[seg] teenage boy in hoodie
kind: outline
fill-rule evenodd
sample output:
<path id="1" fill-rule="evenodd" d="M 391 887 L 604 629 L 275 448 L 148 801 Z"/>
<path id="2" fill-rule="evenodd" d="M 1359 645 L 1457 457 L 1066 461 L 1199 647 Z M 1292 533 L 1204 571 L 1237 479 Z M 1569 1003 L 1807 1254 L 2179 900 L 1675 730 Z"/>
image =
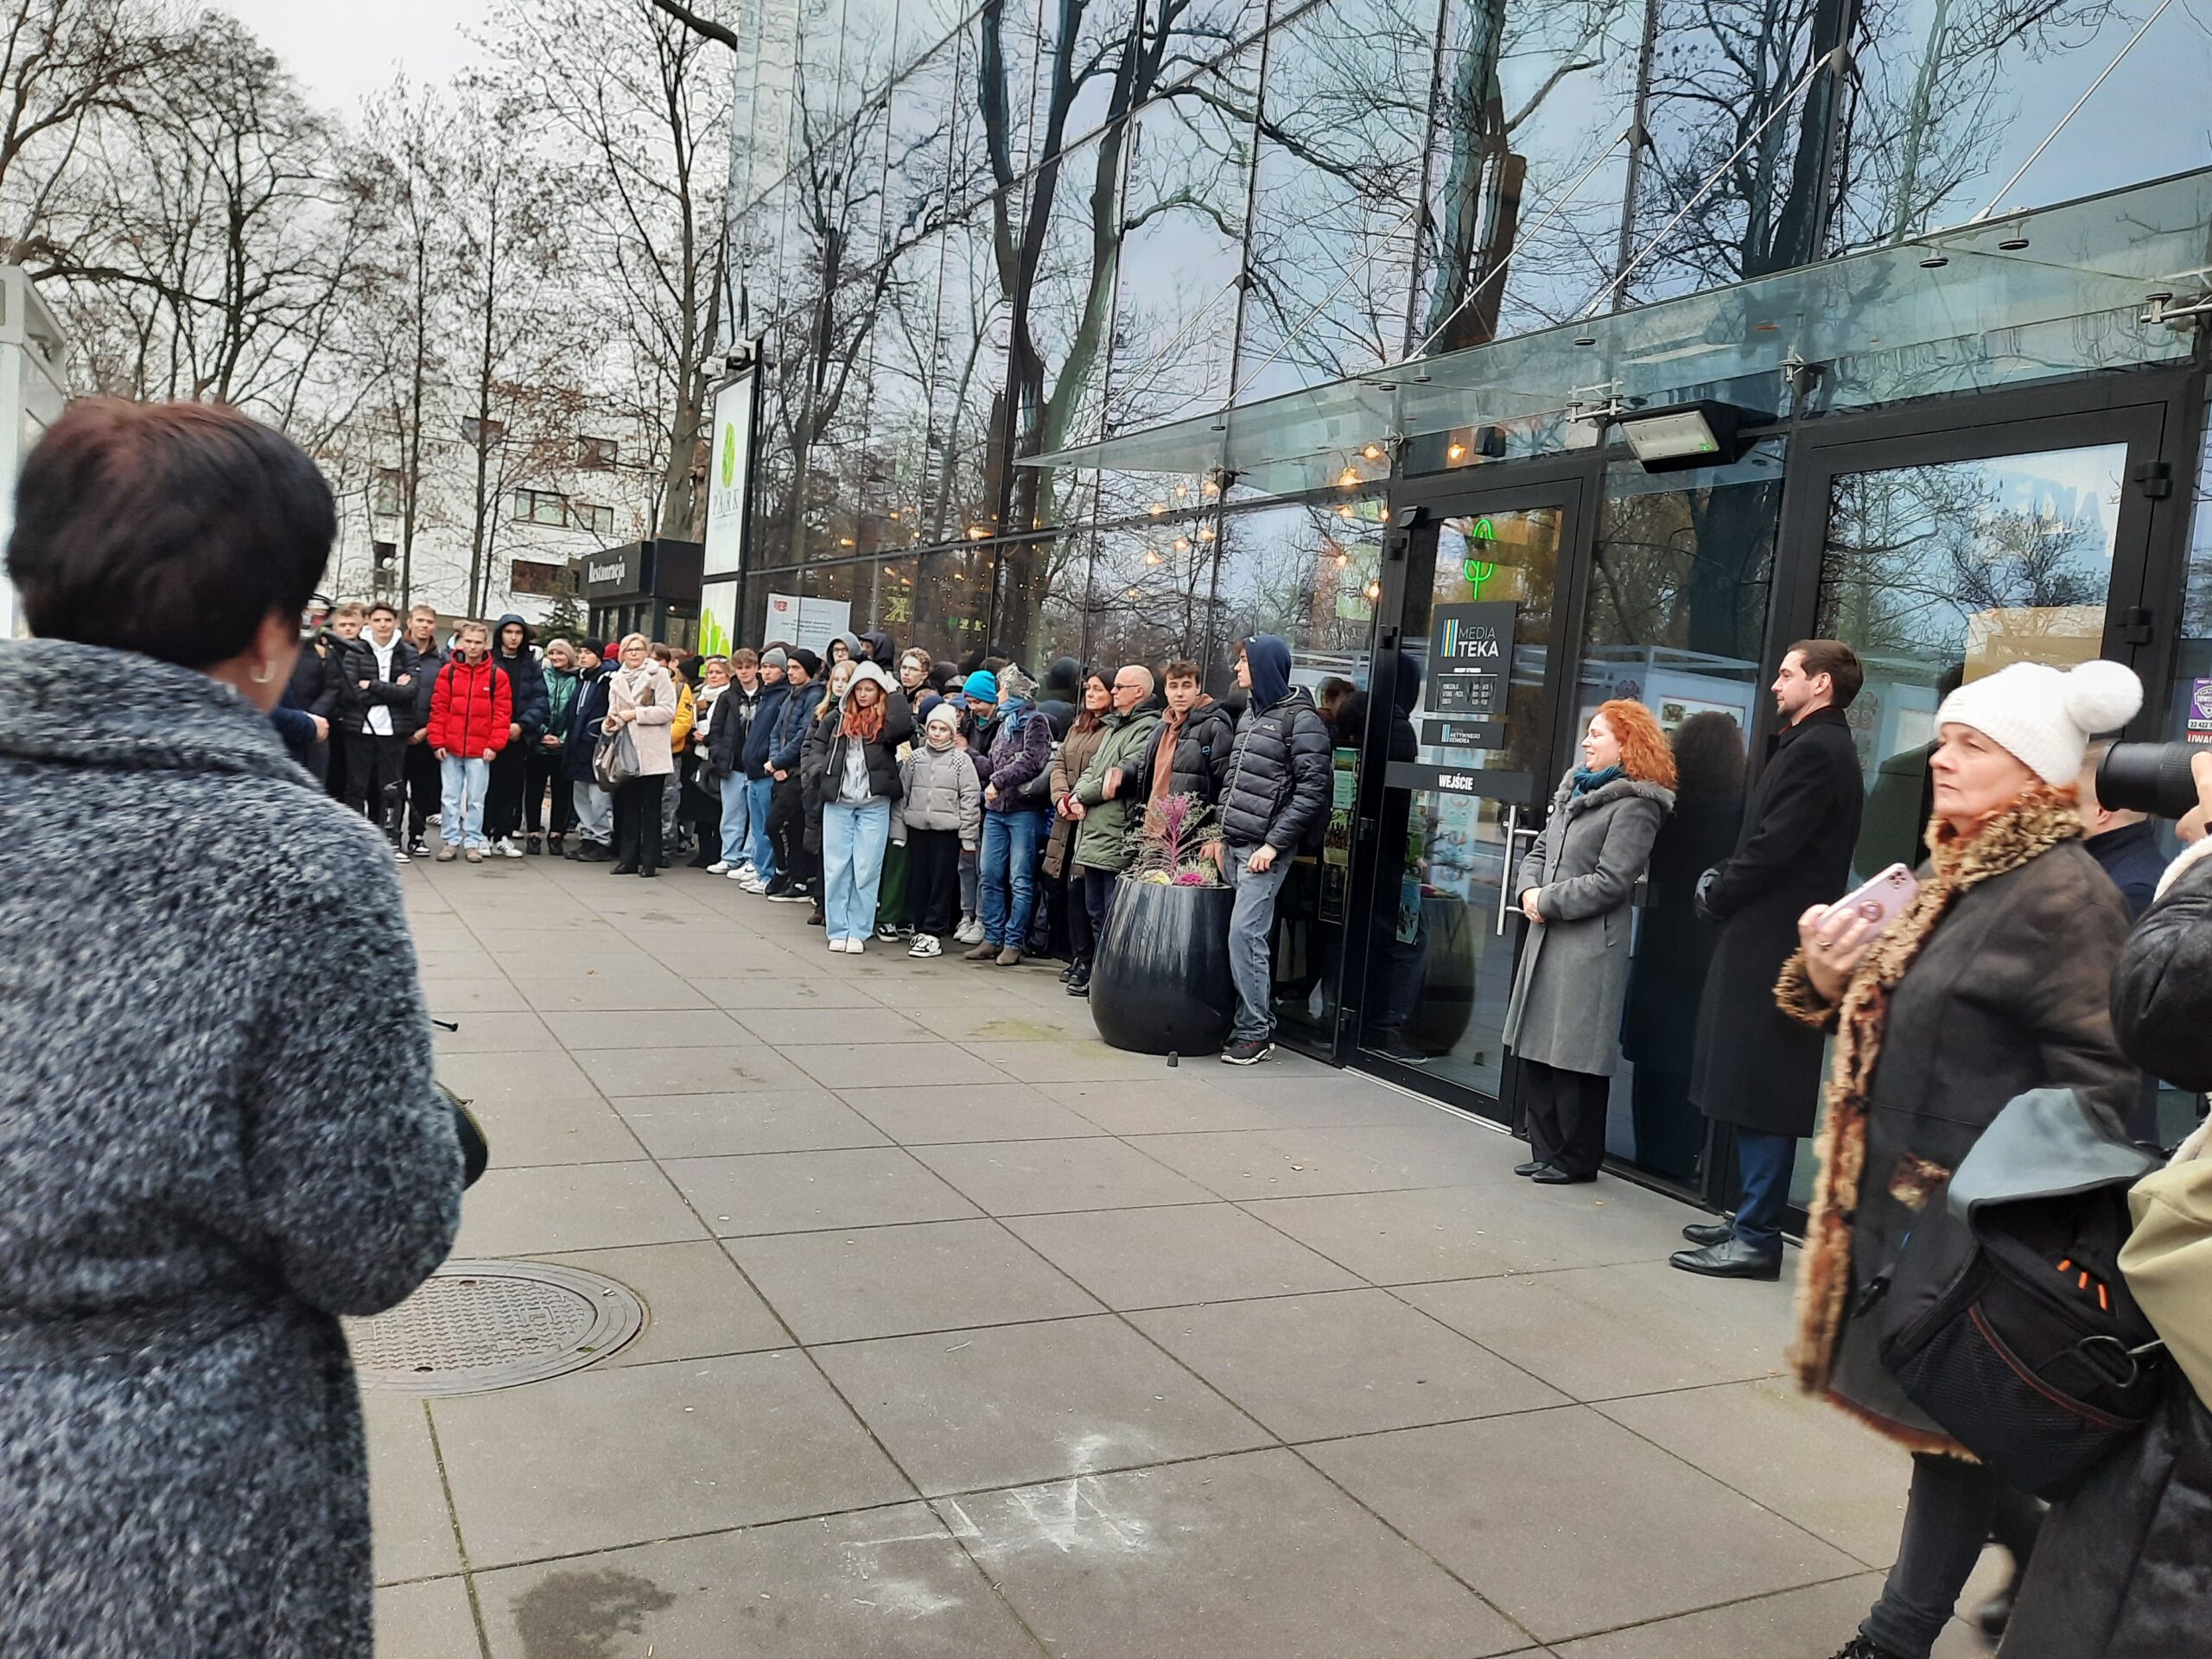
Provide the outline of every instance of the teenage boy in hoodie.
<path id="1" fill-rule="evenodd" d="M 597 640 L 585 640 L 578 645 L 577 667 L 579 683 L 563 753 L 563 773 L 569 784 L 577 830 L 577 842 L 566 855 L 578 861 L 612 862 L 613 807 L 611 793 L 599 785 L 594 769 L 597 737 L 611 705 L 608 679 L 616 666 L 610 659 L 611 645 Z"/>
<path id="2" fill-rule="evenodd" d="M 893 842 L 907 849 L 904 918 L 915 934 L 908 956 L 920 960 L 941 956 L 943 936 L 953 932 L 959 918 L 959 863 L 962 852 L 977 845 L 983 810 L 983 785 L 971 760 L 957 744 L 958 712 L 942 699 L 934 704 L 924 724 L 922 741 L 911 747 L 901 766 L 902 796 L 893 812 Z"/>
<path id="3" fill-rule="evenodd" d="M 514 839 L 522 824 L 528 749 L 535 746 L 548 718 L 549 700 L 541 667 L 533 648 L 531 632 L 518 613 L 504 613 L 493 631 L 491 658 L 510 682 L 512 701 L 512 730 L 493 763 L 485 808 L 485 832 L 494 854 L 517 859 L 525 855 Z"/>
<path id="4" fill-rule="evenodd" d="M 781 871 L 768 824 L 776 781 L 769 763 L 779 725 L 793 691 L 789 675 L 791 657 L 785 645 L 772 645 L 760 655 L 760 701 L 745 740 L 736 775 L 743 785 L 746 840 L 734 844 L 725 839 L 726 858 L 732 845 L 737 849 L 728 874 L 745 892 L 764 895 Z"/>
<path id="5" fill-rule="evenodd" d="M 812 651 L 801 647 L 790 652 L 786 678 L 791 691 L 777 720 L 767 763 L 772 783 L 767 823 L 778 872 L 774 880 L 760 884 L 760 892 L 772 901 L 813 904 L 810 883 L 810 857 L 804 844 L 806 807 L 800 775 L 801 752 L 827 687 L 817 680 L 822 661 Z"/>
<path id="6" fill-rule="evenodd" d="M 1274 907 L 1293 856 L 1325 823 L 1332 790 L 1332 738 L 1306 691 L 1290 683 L 1291 654 L 1286 642 L 1274 635 L 1256 634 L 1243 640 L 1236 661 L 1237 681 L 1249 693 L 1248 706 L 1236 727 L 1229 772 L 1219 802 L 1225 871 L 1235 891 L 1230 938 L 1230 965 L 1238 1005 L 1231 1036 L 1220 1058 L 1229 1064 L 1249 1065 L 1268 1058 L 1274 1052 L 1271 950 Z"/>
<path id="7" fill-rule="evenodd" d="M 483 824 L 491 763 L 508 747 L 512 720 L 512 693 L 509 677 L 491 660 L 489 634 L 482 623 L 467 621 L 458 631 L 458 656 L 442 668 L 434 686 L 428 738 L 441 763 L 444 787 L 442 808 L 440 861 L 450 861 L 461 849 L 471 864 L 484 861 L 487 841 Z"/>
<path id="8" fill-rule="evenodd" d="M 762 709 L 764 689 L 758 652 L 741 647 L 727 658 L 728 681 L 714 702 L 706 735 L 704 788 L 712 791 L 720 804 L 715 858 L 705 865 L 709 873 L 741 879 L 750 841 L 749 798 L 742 762 L 743 753 Z M 708 849 L 702 844 L 699 858 L 706 860 Z"/>

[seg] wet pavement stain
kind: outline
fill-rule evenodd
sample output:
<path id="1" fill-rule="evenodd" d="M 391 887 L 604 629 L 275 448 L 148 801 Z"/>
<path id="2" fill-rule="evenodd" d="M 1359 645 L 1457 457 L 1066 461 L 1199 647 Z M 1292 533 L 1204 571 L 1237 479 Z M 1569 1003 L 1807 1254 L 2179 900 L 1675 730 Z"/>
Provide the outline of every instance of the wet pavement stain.
<path id="1" fill-rule="evenodd" d="M 635 1574 L 610 1569 L 595 1572 L 556 1573 L 539 1582 L 518 1600 L 513 1618 L 527 1659 L 614 1659 L 618 1637 L 639 1634 L 645 1615 L 673 1605 L 676 1597 L 651 1580 Z"/>
<path id="2" fill-rule="evenodd" d="M 1053 1041 L 1065 1039 L 1066 1033 L 1060 1029 L 1020 1020 L 995 1020 L 981 1024 L 969 1032 L 967 1041 L 1004 1040 Z"/>

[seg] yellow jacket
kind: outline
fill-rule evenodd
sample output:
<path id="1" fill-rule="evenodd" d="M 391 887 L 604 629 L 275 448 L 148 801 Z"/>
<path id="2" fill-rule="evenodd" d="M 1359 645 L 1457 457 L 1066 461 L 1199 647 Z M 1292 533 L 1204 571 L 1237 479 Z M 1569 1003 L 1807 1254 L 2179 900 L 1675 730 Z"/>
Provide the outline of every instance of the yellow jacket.
<path id="1" fill-rule="evenodd" d="M 670 741 L 674 753 L 680 755 L 683 753 L 696 719 L 696 706 L 693 691 L 688 683 L 678 677 L 677 683 L 680 692 L 677 709 L 671 730 Z"/>

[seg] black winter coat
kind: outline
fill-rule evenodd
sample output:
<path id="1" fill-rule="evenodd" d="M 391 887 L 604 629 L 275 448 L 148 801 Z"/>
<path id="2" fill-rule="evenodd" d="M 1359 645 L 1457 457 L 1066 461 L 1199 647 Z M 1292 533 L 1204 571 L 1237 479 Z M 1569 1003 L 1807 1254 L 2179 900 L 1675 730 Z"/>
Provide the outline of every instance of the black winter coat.
<path id="1" fill-rule="evenodd" d="M 734 679 L 715 702 L 708 742 L 709 772 L 716 780 L 738 773 L 752 728 L 765 714 L 772 720 L 772 713 L 768 713 L 767 688 L 759 687 L 750 695 Z"/>
<path id="2" fill-rule="evenodd" d="M 1235 721 L 1218 702 L 1210 702 L 1192 710 L 1182 726 L 1173 761 L 1169 792 L 1193 795 L 1209 804 L 1219 804 L 1230 775 L 1235 741 Z M 1160 746 L 1169 728 L 1165 715 L 1146 749 L 1135 786 L 1140 799 L 1149 795 Z"/>
<path id="3" fill-rule="evenodd" d="M 747 728 L 739 760 L 745 776 L 749 781 L 765 779 L 770 775 L 769 763 L 777 725 L 791 694 L 788 683 L 779 680 L 772 685 L 763 685 L 753 719 Z"/>
<path id="4" fill-rule="evenodd" d="M 609 709 L 610 690 L 608 681 L 615 669 L 603 663 L 600 668 L 580 677 L 581 683 L 573 705 L 568 737 L 562 751 L 562 776 L 570 782 L 595 783 L 594 766 L 597 736 Z"/>
<path id="5" fill-rule="evenodd" d="M 1247 709 L 1236 726 L 1229 773 L 1222 786 L 1218 810 L 1225 840 L 1236 847 L 1269 846 L 1287 858 L 1311 840 L 1317 841 L 1325 827 L 1332 789 L 1332 739 L 1306 690 L 1300 686 L 1263 712 Z"/>
<path id="6" fill-rule="evenodd" d="M 338 657 L 343 687 L 336 723 L 350 733 L 366 730 L 366 715 L 371 706 L 380 704 L 391 709 L 393 736 L 404 738 L 417 728 L 416 711 L 422 688 L 419 652 L 403 638 L 395 637 L 391 654 L 391 678 L 380 677 L 376 650 L 365 632 L 354 641 L 340 641 Z M 365 679 L 371 683 L 364 691 L 359 683 Z M 404 677 L 410 681 L 404 686 L 397 683 Z"/>
<path id="7" fill-rule="evenodd" d="M 2149 1425 L 2097 1471 L 2082 1491 L 2053 1510 L 2037 1541 L 2002 1652 L 2003 1659 L 2212 1659 L 2212 1622 L 2205 1605 L 2206 1585 L 2212 1577 L 2212 1414 L 2178 1371 L 2171 1371 L 2164 1401 Z M 2186 868 L 2127 939 L 2113 980 L 2113 1016 L 2121 1050 L 2147 1071 L 2196 1091 L 2212 1086 L 2212 862 Z"/>
<path id="8" fill-rule="evenodd" d="M 550 714 L 550 700 L 540 662 L 526 647 L 512 656 L 504 655 L 494 649 L 490 658 L 509 677 L 512 691 L 513 711 L 512 723 L 521 726 L 524 737 L 531 747 L 543 731 Z"/>
<path id="9" fill-rule="evenodd" d="M 1723 795 L 1678 795 L 1675 810 L 1662 825 L 1649 860 L 1648 896 L 1637 934 L 1622 1030 L 1622 1053 L 1637 1065 L 1686 1077 L 1693 1070 L 1700 988 L 1707 980 L 1720 932 L 1694 914 L 1695 884 L 1735 845 L 1745 804 L 1740 791 Z"/>
<path id="10" fill-rule="evenodd" d="M 1751 792 L 1734 850 L 1704 888 L 1704 909 L 1720 919 L 1720 937 L 1702 988 L 1690 1099 L 1710 1118 L 1759 1131 L 1799 1137 L 1812 1134 L 1816 1118 L 1822 1046 L 1819 1035 L 1777 1010 L 1772 993 L 1782 966 L 1798 947 L 1797 919 L 1809 906 L 1838 899 L 1849 887 L 1853 851 L 1859 833 L 1863 797 L 1855 747 L 1843 712 L 1824 709 L 1774 736 L 1765 766 Z"/>
<path id="11" fill-rule="evenodd" d="M 342 643 L 334 633 L 324 629 L 304 638 L 289 684 L 292 706 L 335 722 L 334 717 L 344 684 L 338 653 Z"/>

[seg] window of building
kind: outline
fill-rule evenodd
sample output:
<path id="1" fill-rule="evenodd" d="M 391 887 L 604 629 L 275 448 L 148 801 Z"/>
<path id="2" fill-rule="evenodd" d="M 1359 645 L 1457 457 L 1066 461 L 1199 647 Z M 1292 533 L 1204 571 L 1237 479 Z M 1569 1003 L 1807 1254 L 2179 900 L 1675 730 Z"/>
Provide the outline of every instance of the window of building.
<path id="1" fill-rule="evenodd" d="M 379 467 L 373 480 L 372 510 L 376 515 L 387 517 L 398 516 L 404 510 L 406 474 L 403 469 Z"/>
<path id="2" fill-rule="evenodd" d="M 495 419 L 483 420 L 468 416 L 461 420 L 461 431 L 463 441 L 472 446 L 480 447 L 501 442 L 505 435 L 505 423 Z"/>
<path id="3" fill-rule="evenodd" d="M 615 512 L 610 506 L 578 502 L 571 505 L 571 519 L 575 527 L 604 537 L 613 536 L 615 527 Z"/>
<path id="4" fill-rule="evenodd" d="M 581 470 L 594 471 L 611 470 L 617 466 L 619 446 L 615 439 L 585 435 L 579 438 L 578 466 Z"/>
<path id="5" fill-rule="evenodd" d="M 556 492 L 518 487 L 513 493 L 511 518 L 513 522 L 564 526 L 569 522 L 568 498 Z"/>

